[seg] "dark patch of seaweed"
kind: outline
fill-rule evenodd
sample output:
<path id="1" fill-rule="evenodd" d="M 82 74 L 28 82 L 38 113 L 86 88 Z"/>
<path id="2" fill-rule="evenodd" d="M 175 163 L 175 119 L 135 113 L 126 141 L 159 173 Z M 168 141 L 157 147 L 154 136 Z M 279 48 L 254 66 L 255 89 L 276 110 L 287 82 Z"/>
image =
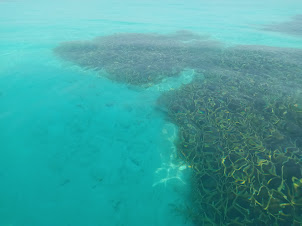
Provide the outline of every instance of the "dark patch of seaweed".
<path id="1" fill-rule="evenodd" d="M 261 28 L 263 30 L 275 32 L 283 33 L 296 36 L 302 36 L 302 15 L 295 15 L 291 20 L 279 23 L 275 23 L 266 25 Z"/>
<path id="2" fill-rule="evenodd" d="M 180 212 L 188 216 L 197 225 L 302 225 L 302 69 L 302 51 L 298 49 L 281 48 L 262 46 L 243 46 L 227 47 L 206 37 L 183 31 L 171 35 L 149 34 L 120 34 L 97 38 L 91 41 L 64 43 L 55 49 L 56 53 L 65 59 L 86 67 L 98 70 L 107 70 L 109 79 L 133 85 L 148 86 L 159 82 L 165 77 L 176 76 L 186 67 L 192 68 L 198 73 L 192 82 L 177 89 L 166 92 L 158 99 L 158 109 L 163 109 L 169 120 L 176 124 L 179 128 L 177 147 L 179 156 L 192 167 L 192 205 L 176 208 Z"/>
<path id="3" fill-rule="evenodd" d="M 301 61 L 290 60 L 293 58 L 297 59 L 301 57 L 301 50 L 249 46 L 237 47 L 224 49 L 214 65 L 203 72 L 204 78 L 196 77 L 190 84 L 184 85 L 179 89 L 167 92 L 159 98 L 158 103 L 164 106 L 171 121 L 179 127 L 179 135 L 178 148 L 179 156 L 193 168 L 192 208 L 199 213 L 199 218 L 192 220 L 198 225 L 302 225 L 302 102 L 301 98 L 302 76 L 302 70 Z"/>
<path id="4" fill-rule="evenodd" d="M 133 85 L 145 86 L 149 86 L 160 82 L 163 78 L 177 76 L 188 66 L 188 60 L 193 59 L 192 53 L 209 52 L 213 51 L 213 47 L 219 45 L 219 43 L 208 38 L 208 37 L 199 35 L 186 31 L 180 31 L 175 33 L 165 35 L 155 34 L 127 33 L 98 37 L 91 41 L 75 41 L 63 43 L 54 50 L 56 54 L 64 59 L 75 63 L 83 67 L 90 68 L 96 70 L 105 70 L 109 78 L 116 81 Z"/>

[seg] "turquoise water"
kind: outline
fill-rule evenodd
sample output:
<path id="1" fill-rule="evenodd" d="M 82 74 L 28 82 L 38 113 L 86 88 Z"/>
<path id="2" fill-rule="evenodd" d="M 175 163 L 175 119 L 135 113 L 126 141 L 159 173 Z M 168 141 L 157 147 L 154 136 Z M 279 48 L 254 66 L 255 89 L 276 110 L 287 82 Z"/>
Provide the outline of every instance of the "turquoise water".
<path id="1" fill-rule="evenodd" d="M 247 44 L 302 48 L 302 38 L 280 33 L 260 30 L 261 25 L 284 21 L 301 12 L 302 5 L 301 1 L 206 1 L 122 1 L 42 1 L 0 1 L 0 176 L 1 180 L 0 193 L 0 226 L 29 226 L 134 225 L 192 225 L 187 219 L 173 210 L 173 205 L 186 205 L 189 194 L 191 169 L 183 162 L 177 158 L 176 149 L 173 143 L 177 135 L 177 128 L 165 118 L 164 114 L 156 109 L 156 101 L 162 91 L 175 87 L 190 80 L 192 72 L 188 71 L 178 80 L 168 81 L 161 86 L 145 89 L 135 88 L 108 80 L 94 72 L 63 61 L 54 55 L 53 50 L 60 42 L 74 40 L 88 40 L 98 36 L 124 32 L 150 32 L 167 33 L 185 29 L 207 35 L 228 45 L 237 44 Z"/>

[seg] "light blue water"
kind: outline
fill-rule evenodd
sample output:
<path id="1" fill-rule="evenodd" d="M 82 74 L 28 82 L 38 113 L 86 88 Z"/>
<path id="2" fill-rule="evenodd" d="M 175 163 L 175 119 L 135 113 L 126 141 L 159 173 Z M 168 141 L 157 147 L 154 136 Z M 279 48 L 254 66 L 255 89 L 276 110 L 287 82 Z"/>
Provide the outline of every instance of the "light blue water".
<path id="1" fill-rule="evenodd" d="M 68 63 L 62 61 L 54 56 L 52 49 L 63 41 L 90 39 L 97 36 L 123 32 L 153 32 L 166 33 L 184 29 L 206 34 L 229 44 L 251 44 L 302 48 L 302 38 L 258 30 L 259 25 L 287 20 L 292 16 L 301 13 L 302 1 L 217 1 L 136 1 L 132 0 L 120 1 L 43 1 L 0 1 L 0 186 L 0 226 L 71 226 L 92 225 L 190 225 L 184 217 L 176 215 L 170 208 L 175 204 L 187 203 L 190 169 L 177 159 L 173 141 L 176 136 L 176 130 L 155 107 L 155 102 L 160 93 L 157 89 L 142 90 L 130 88 L 98 76 L 95 72 L 87 71 Z"/>

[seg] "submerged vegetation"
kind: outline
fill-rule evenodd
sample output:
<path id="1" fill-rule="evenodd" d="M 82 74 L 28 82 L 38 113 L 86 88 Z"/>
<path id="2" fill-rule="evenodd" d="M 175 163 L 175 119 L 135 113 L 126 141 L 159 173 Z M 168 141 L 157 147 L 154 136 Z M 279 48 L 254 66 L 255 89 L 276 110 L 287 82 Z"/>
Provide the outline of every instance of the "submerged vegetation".
<path id="1" fill-rule="evenodd" d="M 302 15 L 296 15 L 289 21 L 278 23 L 277 23 L 266 25 L 262 28 L 264 30 L 276 32 L 285 33 L 291 35 L 298 36 L 302 36 Z"/>
<path id="2" fill-rule="evenodd" d="M 188 65 L 188 57 L 196 47 L 204 51 L 210 51 L 209 46 L 216 46 L 218 43 L 208 39 L 208 37 L 197 35 L 193 33 L 185 31 L 181 31 L 168 35 L 153 34 L 127 33 L 119 34 L 108 36 L 98 37 L 91 41 L 75 41 L 63 43 L 55 49 L 55 53 L 64 59 L 74 62 L 78 65 L 99 71 L 106 70 L 108 78 L 116 81 L 134 85 L 149 86 L 160 82 L 163 78 L 167 77 L 178 76 Z"/>
<path id="3" fill-rule="evenodd" d="M 179 128 L 179 138 L 178 149 L 181 157 L 194 169 L 192 194 L 194 202 L 195 214 L 193 218 L 197 225 L 300 225 L 302 221 L 302 114 L 301 91 L 294 85 L 301 85 L 302 68 L 297 65 L 292 65 L 272 58 L 264 52 L 248 50 L 229 50 L 221 59 L 221 64 L 209 71 L 204 73 L 204 79 L 197 78 L 191 83 L 178 90 L 167 92 L 159 99 L 159 103 L 167 109 L 169 117 Z"/>
<path id="4" fill-rule="evenodd" d="M 123 82 L 133 85 L 148 86 L 159 82 L 165 77 L 176 76 L 186 68 L 194 68 L 198 75 L 189 83 L 176 90 L 167 91 L 159 98 L 158 103 L 167 114 L 169 119 L 179 127 L 179 138 L 177 144 L 179 156 L 193 168 L 192 185 L 192 197 L 193 203 L 189 212 L 193 222 L 197 225 L 302 225 L 302 67 L 302 50 L 257 46 L 224 47 L 219 43 L 205 37 L 186 32 L 180 32 L 172 35 L 142 34 L 121 34 L 98 38 L 92 41 L 64 43 L 54 51 L 64 58 L 82 66 L 99 70 L 106 70 L 109 78 L 119 82 Z"/>

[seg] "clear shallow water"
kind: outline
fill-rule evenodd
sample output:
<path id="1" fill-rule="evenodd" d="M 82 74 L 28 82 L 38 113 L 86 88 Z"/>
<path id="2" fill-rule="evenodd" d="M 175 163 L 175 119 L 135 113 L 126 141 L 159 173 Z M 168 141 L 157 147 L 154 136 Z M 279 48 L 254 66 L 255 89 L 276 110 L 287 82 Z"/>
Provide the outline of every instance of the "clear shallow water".
<path id="1" fill-rule="evenodd" d="M 123 32 L 153 32 L 166 33 L 184 29 L 206 34 L 229 44 L 251 44 L 302 48 L 301 38 L 278 33 L 256 30 L 259 25 L 286 20 L 299 13 L 302 6 L 298 1 L 284 2 L 267 1 L 265 4 L 261 1 L 243 4 L 238 1 L 224 2 L 220 1 L 208 2 L 191 1 L 186 3 L 171 1 L 163 3 L 158 1 L 88 2 L 46 2 L 30 1 L 26 3 L 19 1 L 0 1 L 0 174 L 1 178 L 0 197 L 0 225 L 7 225 L 151 225 L 191 225 L 184 218 L 175 214 L 171 209 L 171 204 L 185 204 L 188 196 L 190 169 L 176 159 L 175 148 L 172 143 L 176 136 L 176 130 L 155 107 L 155 102 L 160 93 L 156 88 L 147 90 L 133 89 L 98 76 L 95 72 L 87 71 L 61 60 L 54 56 L 52 49 L 62 41 L 91 39 L 96 36 Z"/>

